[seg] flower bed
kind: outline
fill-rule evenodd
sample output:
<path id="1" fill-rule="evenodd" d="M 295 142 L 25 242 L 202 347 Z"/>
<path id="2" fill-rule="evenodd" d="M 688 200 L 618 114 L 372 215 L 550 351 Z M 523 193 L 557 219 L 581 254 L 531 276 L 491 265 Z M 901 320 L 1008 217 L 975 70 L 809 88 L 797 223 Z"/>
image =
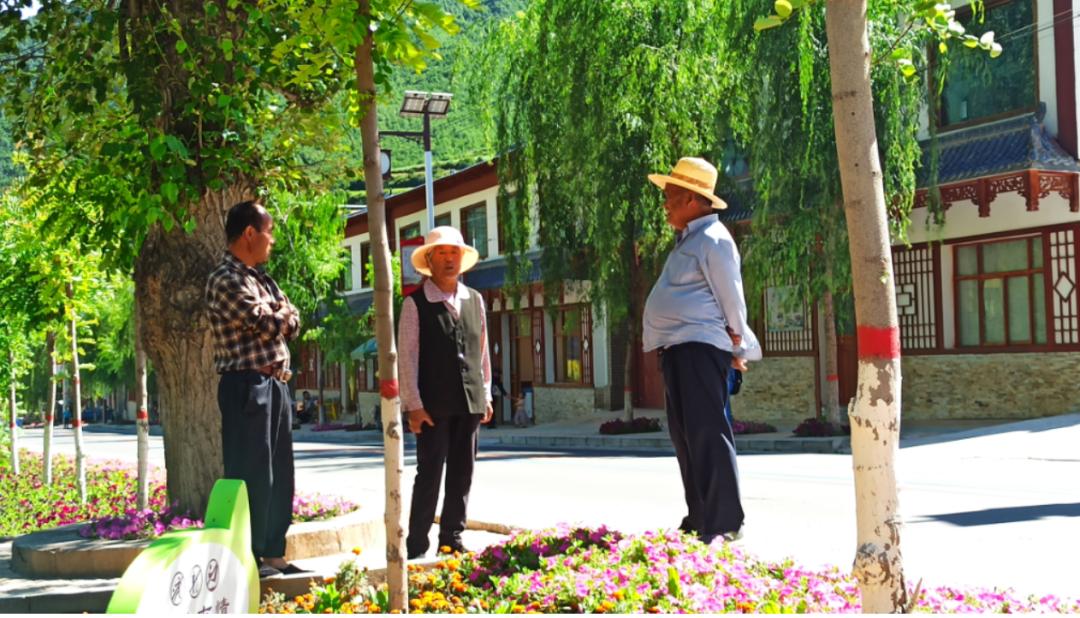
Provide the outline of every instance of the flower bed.
<path id="1" fill-rule="evenodd" d="M 853 613 L 861 610 L 855 579 L 835 568 L 808 570 L 788 561 L 777 563 L 760 561 L 736 547 L 718 542 L 708 546 L 675 531 L 626 536 L 604 529 L 565 528 L 520 534 L 480 553 L 447 558 L 425 572 L 410 564 L 409 588 L 410 610 L 415 613 L 686 613 Z M 384 613 L 389 610 L 387 588 L 370 586 L 354 563 L 346 563 L 335 577 L 313 587 L 309 593 L 289 599 L 271 592 L 259 607 L 262 613 Z M 914 603 L 912 611 L 939 613 L 1000 612 L 1080 612 L 1080 601 L 1053 597 L 1021 597 L 1009 591 L 941 587 L 924 589 Z"/>
<path id="2" fill-rule="evenodd" d="M 84 538 L 122 539 L 153 538 L 169 530 L 203 526 L 203 522 L 169 504 L 163 474 L 160 470 L 152 469 L 148 490 L 148 509 L 136 509 L 137 474 L 133 464 L 115 461 L 86 461 L 87 503 L 80 506 L 72 458 L 58 456 L 53 459 L 53 486 L 44 486 L 41 481 L 43 459 L 40 454 L 21 451 L 21 474 L 15 478 L 8 463 L 0 463 L 0 536 L 14 536 L 79 522 L 91 522 L 79 531 Z M 294 497 L 293 507 L 294 522 L 328 519 L 355 510 L 358 505 L 338 497 L 300 494 Z"/>
<path id="3" fill-rule="evenodd" d="M 662 430 L 659 419 L 644 417 L 637 417 L 628 422 L 621 419 L 616 419 L 602 423 L 599 429 L 599 434 L 610 435 L 638 433 L 658 432 Z"/>
<path id="4" fill-rule="evenodd" d="M 778 430 L 773 426 L 767 423 L 754 421 L 734 421 L 732 427 L 734 435 L 740 435 L 766 433 L 774 433 Z"/>
<path id="5" fill-rule="evenodd" d="M 801 437 L 817 437 L 850 436 L 850 425 L 842 425 L 839 427 L 832 423 L 818 418 L 808 418 L 798 425 L 794 431 L 795 435 Z"/>

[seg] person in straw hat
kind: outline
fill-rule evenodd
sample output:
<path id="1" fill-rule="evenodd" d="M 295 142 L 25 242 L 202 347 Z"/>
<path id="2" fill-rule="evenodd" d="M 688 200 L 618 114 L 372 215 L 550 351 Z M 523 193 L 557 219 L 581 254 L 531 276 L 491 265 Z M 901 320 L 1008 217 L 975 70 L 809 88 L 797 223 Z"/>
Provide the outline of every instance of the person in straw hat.
<path id="1" fill-rule="evenodd" d="M 679 528 L 698 535 L 707 544 L 720 537 L 730 541 L 740 538 L 744 515 L 740 499 L 733 430 L 724 412 L 728 400 L 727 375 L 732 368 L 746 371 L 746 361 L 761 359 L 761 349 L 747 322 L 747 312 L 743 293 L 739 253 L 732 237 L 715 212 L 727 206 L 715 193 L 717 169 L 701 158 L 681 158 L 670 175 L 651 174 L 648 179 L 664 191 L 667 222 L 676 230 L 677 242 L 647 300 L 643 317 L 643 342 L 645 351 L 659 350 L 666 391 L 666 407 L 669 430 L 680 467 L 688 511 Z"/>
<path id="2" fill-rule="evenodd" d="M 432 228 L 421 245 L 411 256 L 412 264 L 425 278 L 421 286 L 404 300 L 399 325 L 399 374 L 401 403 L 411 431 L 416 435 L 417 472 L 414 483 L 406 547 L 409 560 L 427 554 L 444 465 L 446 469 L 445 492 L 439 530 L 439 546 L 442 551 L 466 552 L 460 537 L 466 524 L 466 510 L 478 444 L 478 427 L 492 418 L 491 391 L 492 376 L 489 356 L 485 306 L 480 294 L 459 281 L 460 274 L 472 268 L 480 258 L 476 249 L 466 244 L 458 230 L 448 225 Z"/>

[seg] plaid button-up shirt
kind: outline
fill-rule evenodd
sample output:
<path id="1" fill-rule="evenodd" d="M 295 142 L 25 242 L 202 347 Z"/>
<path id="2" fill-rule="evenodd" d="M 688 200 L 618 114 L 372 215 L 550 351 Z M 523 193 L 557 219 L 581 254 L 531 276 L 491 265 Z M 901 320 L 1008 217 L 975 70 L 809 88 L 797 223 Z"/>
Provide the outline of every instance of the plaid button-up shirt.
<path id="1" fill-rule="evenodd" d="M 247 266 L 226 250 L 222 260 L 208 278 L 205 295 L 210 317 L 214 342 L 214 359 L 217 372 L 257 369 L 274 363 L 288 369 L 290 358 L 287 342 L 298 334 L 300 325 L 297 311 L 274 281 L 264 272 Z"/>

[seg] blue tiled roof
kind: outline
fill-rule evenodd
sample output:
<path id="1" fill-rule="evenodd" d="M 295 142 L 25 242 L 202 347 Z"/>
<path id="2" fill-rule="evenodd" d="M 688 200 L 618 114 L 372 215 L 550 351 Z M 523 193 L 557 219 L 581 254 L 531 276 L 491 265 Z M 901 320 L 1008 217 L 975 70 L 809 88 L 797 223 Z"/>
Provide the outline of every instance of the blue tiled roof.
<path id="1" fill-rule="evenodd" d="M 487 263 L 482 263 L 463 275 L 465 284 L 478 290 L 501 288 L 506 280 L 507 265 L 505 259 L 497 259 Z M 541 281 L 541 272 L 538 255 L 531 257 L 532 267 L 528 281 Z"/>
<path id="2" fill-rule="evenodd" d="M 1030 169 L 1080 172 L 1080 164 L 1049 135 L 1036 115 L 1032 113 L 993 123 L 957 130 L 939 136 L 939 183 L 943 184 L 964 180 Z M 922 165 L 918 173 L 918 186 L 924 186 L 928 183 L 930 156 L 928 139 L 920 144 L 923 150 Z"/>

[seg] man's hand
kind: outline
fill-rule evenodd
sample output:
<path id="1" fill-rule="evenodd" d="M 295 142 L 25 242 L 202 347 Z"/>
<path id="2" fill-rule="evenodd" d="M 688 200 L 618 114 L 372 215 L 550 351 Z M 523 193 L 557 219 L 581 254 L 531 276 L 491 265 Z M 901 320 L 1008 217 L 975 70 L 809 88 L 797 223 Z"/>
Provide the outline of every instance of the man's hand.
<path id="1" fill-rule="evenodd" d="M 740 347 L 742 339 L 739 334 L 732 330 L 730 326 L 726 326 L 725 328 L 730 337 L 732 341 L 733 346 L 736 348 Z"/>
<path id="2" fill-rule="evenodd" d="M 746 360 L 742 358 L 737 357 L 733 357 L 731 367 L 742 372 L 748 372 L 748 364 Z"/>
<path id="3" fill-rule="evenodd" d="M 420 434 L 425 423 L 433 427 L 435 425 L 431 416 L 427 413 L 425 409 L 421 408 L 422 409 L 413 410 L 408 412 L 408 422 L 410 430 L 413 434 Z"/>
<path id="4" fill-rule="evenodd" d="M 486 404 L 486 409 L 481 421 L 482 424 L 487 424 L 492 420 L 493 416 L 493 410 L 492 405 L 490 402 Z"/>

